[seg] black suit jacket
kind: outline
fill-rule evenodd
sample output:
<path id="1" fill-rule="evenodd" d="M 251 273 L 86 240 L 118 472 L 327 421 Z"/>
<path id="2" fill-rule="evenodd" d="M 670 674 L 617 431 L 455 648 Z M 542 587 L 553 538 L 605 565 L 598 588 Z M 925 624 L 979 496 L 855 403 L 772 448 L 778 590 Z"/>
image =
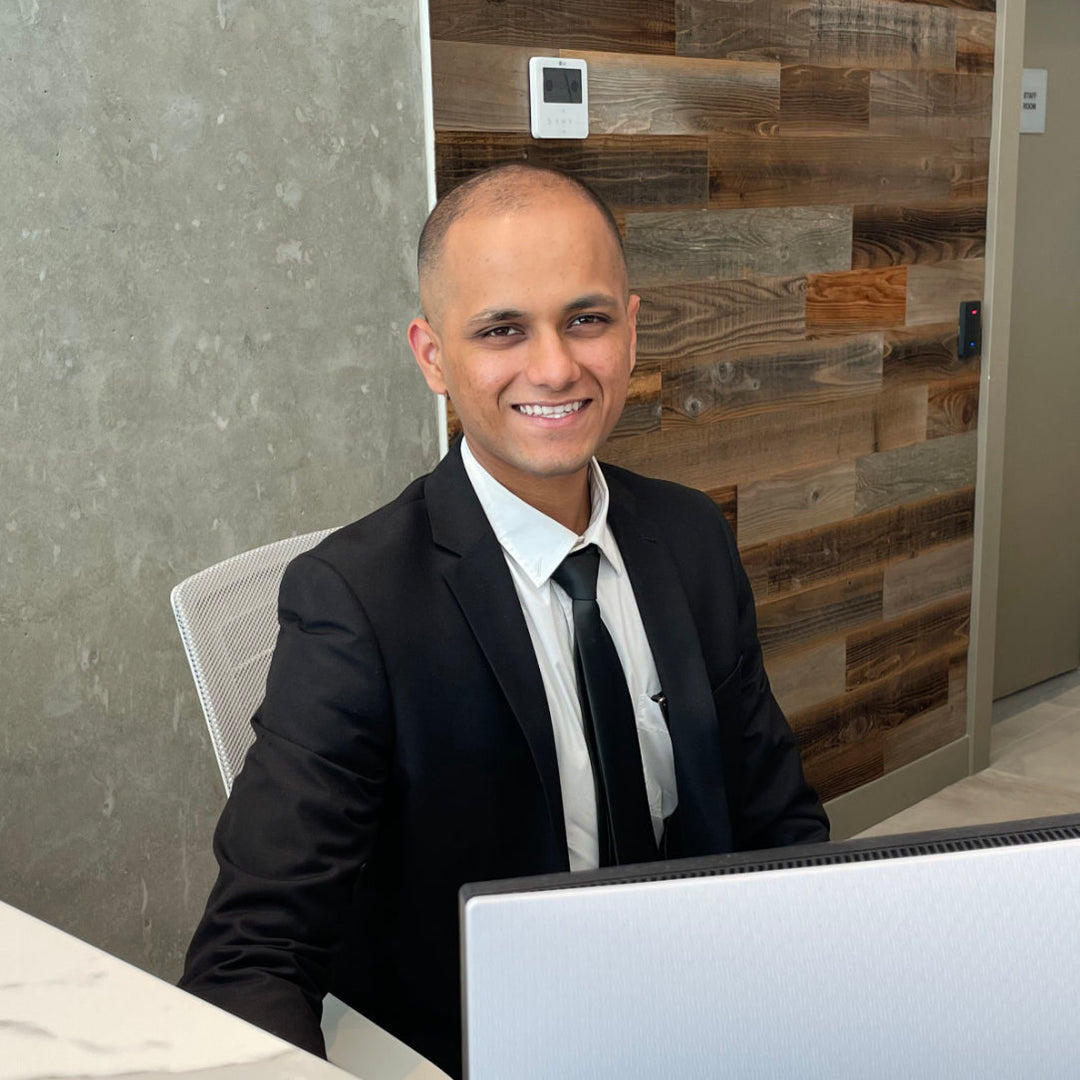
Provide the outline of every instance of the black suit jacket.
<path id="1" fill-rule="evenodd" d="M 553 733 L 541 676 L 505 559 L 464 471 L 457 446 L 438 467 L 376 513 L 333 534 L 287 568 L 280 591 L 280 630 L 264 701 L 253 720 L 256 738 L 214 834 L 220 873 L 189 951 L 182 986 L 306 1048 L 321 1052 L 320 1003 L 324 991 L 333 992 L 454 1075 L 461 1068 L 457 892 L 462 883 L 569 869 Z M 794 739 L 769 689 L 757 640 L 751 592 L 724 517 L 702 493 L 604 466 L 610 492 L 609 522 L 624 558 L 668 705 L 679 805 L 665 837 L 669 858 L 825 840 L 828 824 L 817 797 L 804 780 Z"/>

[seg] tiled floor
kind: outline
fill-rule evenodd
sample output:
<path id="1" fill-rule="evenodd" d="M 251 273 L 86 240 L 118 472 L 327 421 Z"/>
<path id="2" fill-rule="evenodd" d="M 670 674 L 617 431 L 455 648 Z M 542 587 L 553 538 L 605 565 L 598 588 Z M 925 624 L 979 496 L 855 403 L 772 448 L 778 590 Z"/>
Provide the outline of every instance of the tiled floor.
<path id="1" fill-rule="evenodd" d="M 1002 699 L 994 704 L 990 767 L 947 788 L 863 832 L 863 836 L 884 835 L 989 822 L 1080 812 L 1080 669 Z"/>

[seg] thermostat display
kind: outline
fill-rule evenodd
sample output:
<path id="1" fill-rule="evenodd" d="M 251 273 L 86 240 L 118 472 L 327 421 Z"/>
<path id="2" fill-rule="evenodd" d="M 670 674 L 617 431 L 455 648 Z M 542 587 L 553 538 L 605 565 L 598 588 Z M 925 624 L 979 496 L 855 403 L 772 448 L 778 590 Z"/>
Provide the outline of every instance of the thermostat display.
<path id="1" fill-rule="evenodd" d="M 586 138 L 588 134 L 588 106 L 587 65 L 584 60 L 552 57 L 532 57 L 529 62 L 531 118 L 531 132 L 534 138 Z"/>

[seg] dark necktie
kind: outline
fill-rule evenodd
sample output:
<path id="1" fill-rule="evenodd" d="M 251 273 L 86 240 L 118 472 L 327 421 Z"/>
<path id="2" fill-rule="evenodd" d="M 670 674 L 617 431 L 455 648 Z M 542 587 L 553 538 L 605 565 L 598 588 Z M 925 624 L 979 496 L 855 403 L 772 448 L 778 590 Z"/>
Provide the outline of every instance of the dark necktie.
<path id="1" fill-rule="evenodd" d="M 572 599 L 575 662 L 578 690 L 596 787 L 601 866 L 656 860 L 657 852 L 645 785 L 633 705 L 616 648 L 602 620 L 595 594 L 600 554 L 595 544 L 569 555 L 551 575 Z"/>

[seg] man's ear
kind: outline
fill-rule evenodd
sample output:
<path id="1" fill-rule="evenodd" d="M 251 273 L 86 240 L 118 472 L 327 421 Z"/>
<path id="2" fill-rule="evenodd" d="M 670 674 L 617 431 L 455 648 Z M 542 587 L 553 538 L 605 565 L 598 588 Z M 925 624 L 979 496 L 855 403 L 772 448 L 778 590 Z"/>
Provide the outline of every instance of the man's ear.
<path id="1" fill-rule="evenodd" d="M 441 360 L 441 344 L 435 331 L 425 319 L 416 318 L 409 325 L 407 335 L 410 347 L 427 384 L 435 394 L 446 394 L 446 385 L 443 376 Z"/>
<path id="2" fill-rule="evenodd" d="M 636 322 L 640 304 L 640 295 L 630 294 L 627 305 L 627 318 L 630 334 L 630 369 L 632 372 L 636 364 L 637 327 Z"/>

